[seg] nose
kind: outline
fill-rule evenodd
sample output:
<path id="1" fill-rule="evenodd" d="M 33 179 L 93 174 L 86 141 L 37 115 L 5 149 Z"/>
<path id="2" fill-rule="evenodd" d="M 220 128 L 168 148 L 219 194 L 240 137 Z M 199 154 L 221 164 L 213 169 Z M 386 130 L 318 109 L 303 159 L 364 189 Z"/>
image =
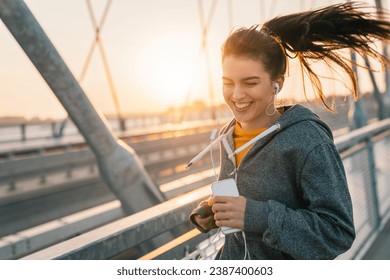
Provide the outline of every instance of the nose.
<path id="1" fill-rule="evenodd" d="M 243 90 L 238 86 L 237 85 L 234 89 L 233 93 L 233 97 L 235 100 L 239 100 L 245 97 L 245 94 Z"/>

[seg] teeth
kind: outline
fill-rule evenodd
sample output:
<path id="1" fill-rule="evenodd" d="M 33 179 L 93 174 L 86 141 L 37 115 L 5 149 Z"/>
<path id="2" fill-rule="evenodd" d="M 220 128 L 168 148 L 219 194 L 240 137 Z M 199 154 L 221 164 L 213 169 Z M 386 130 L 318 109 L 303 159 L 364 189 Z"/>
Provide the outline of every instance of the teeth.
<path id="1" fill-rule="evenodd" d="M 242 109 L 247 107 L 252 103 L 248 102 L 250 103 L 235 103 L 235 105 L 238 109 Z"/>

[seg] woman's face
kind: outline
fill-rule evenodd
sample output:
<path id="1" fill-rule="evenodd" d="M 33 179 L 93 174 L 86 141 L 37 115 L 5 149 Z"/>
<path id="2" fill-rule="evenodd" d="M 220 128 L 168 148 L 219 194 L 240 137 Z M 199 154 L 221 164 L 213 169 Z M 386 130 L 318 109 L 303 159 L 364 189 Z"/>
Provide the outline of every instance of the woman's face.
<path id="1" fill-rule="evenodd" d="M 275 93 L 274 84 L 270 76 L 265 70 L 261 62 L 249 58 L 232 56 L 226 56 L 223 60 L 222 64 L 223 76 L 223 93 L 225 101 L 232 111 L 237 121 L 239 121 L 243 129 L 256 129 L 266 127 L 270 124 L 270 117 L 266 115 L 267 106 L 271 104 L 267 111 L 271 114 L 274 110 L 273 102 Z"/>

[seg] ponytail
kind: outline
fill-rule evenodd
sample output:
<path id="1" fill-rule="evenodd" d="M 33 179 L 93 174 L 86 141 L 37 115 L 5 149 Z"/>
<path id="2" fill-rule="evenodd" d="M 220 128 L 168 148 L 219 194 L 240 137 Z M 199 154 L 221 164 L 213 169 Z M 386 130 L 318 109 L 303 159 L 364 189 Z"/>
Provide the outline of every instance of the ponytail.
<path id="1" fill-rule="evenodd" d="M 357 80 L 351 65 L 351 61 L 340 54 L 338 50 L 349 48 L 355 51 L 365 57 L 371 57 L 381 62 L 384 67 L 389 63 L 389 59 L 384 56 L 377 51 L 370 45 L 375 40 L 383 40 L 388 41 L 390 38 L 390 24 L 388 14 L 383 10 L 379 10 L 375 7 L 369 7 L 361 3 L 352 2 L 348 3 L 338 4 L 315 10 L 277 17 L 265 23 L 257 34 L 258 38 L 265 35 L 272 37 L 276 47 L 281 51 L 285 61 L 287 57 L 293 58 L 297 57 L 301 65 L 302 73 L 306 72 L 315 88 L 315 93 L 329 110 L 333 109 L 327 104 L 325 95 L 323 93 L 320 78 L 310 66 L 310 61 L 322 60 L 328 64 L 335 63 L 343 69 L 348 75 L 352 83 L 354 97 L 358 99 Z M 264 53 L 258 57 L 264 62 L 264 57 L 268 55 Z M 373 8 L 376 10 L 368 12 L 362 9 Z M 234 42 L 230 42 L 230 44 L 224 44 L 233 48 Z M 253 28 L 246 30 L 246 36 Z M 285 63 L 279 69 L 285 69 Z M 271 61 L 275 64 L 275 59 Z M 260 49 L 264 48 L 258 45 Z M 256 43 L 260 43 L 257 39 Z"/>

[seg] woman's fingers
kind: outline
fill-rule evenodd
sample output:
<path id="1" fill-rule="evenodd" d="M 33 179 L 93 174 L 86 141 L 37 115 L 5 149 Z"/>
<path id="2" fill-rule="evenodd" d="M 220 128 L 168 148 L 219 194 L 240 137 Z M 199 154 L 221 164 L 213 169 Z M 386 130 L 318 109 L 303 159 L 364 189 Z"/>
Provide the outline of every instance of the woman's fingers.
<path id="1" fill-rule="evenodd" d="M 214 213 L 214 218 L 217 226 L 225 226 L 238 228 L 243 229 L 244 223 L 246 200 L 243 196 L 235 197 L 229 197 L 217 196 L 209 198 L 209 205 L 212 205 L 212 210 L 215 214 Z"/>
<path id="2" fill-rule="evenodd" d="M 207 200 L 208 202 L 209 206 L 211 206 L 215 204 L 216 203 L 225 203 L 231 200 L 232 199 L 236 198 L 235 197 L 227 196 L 212 196 Z"/>

